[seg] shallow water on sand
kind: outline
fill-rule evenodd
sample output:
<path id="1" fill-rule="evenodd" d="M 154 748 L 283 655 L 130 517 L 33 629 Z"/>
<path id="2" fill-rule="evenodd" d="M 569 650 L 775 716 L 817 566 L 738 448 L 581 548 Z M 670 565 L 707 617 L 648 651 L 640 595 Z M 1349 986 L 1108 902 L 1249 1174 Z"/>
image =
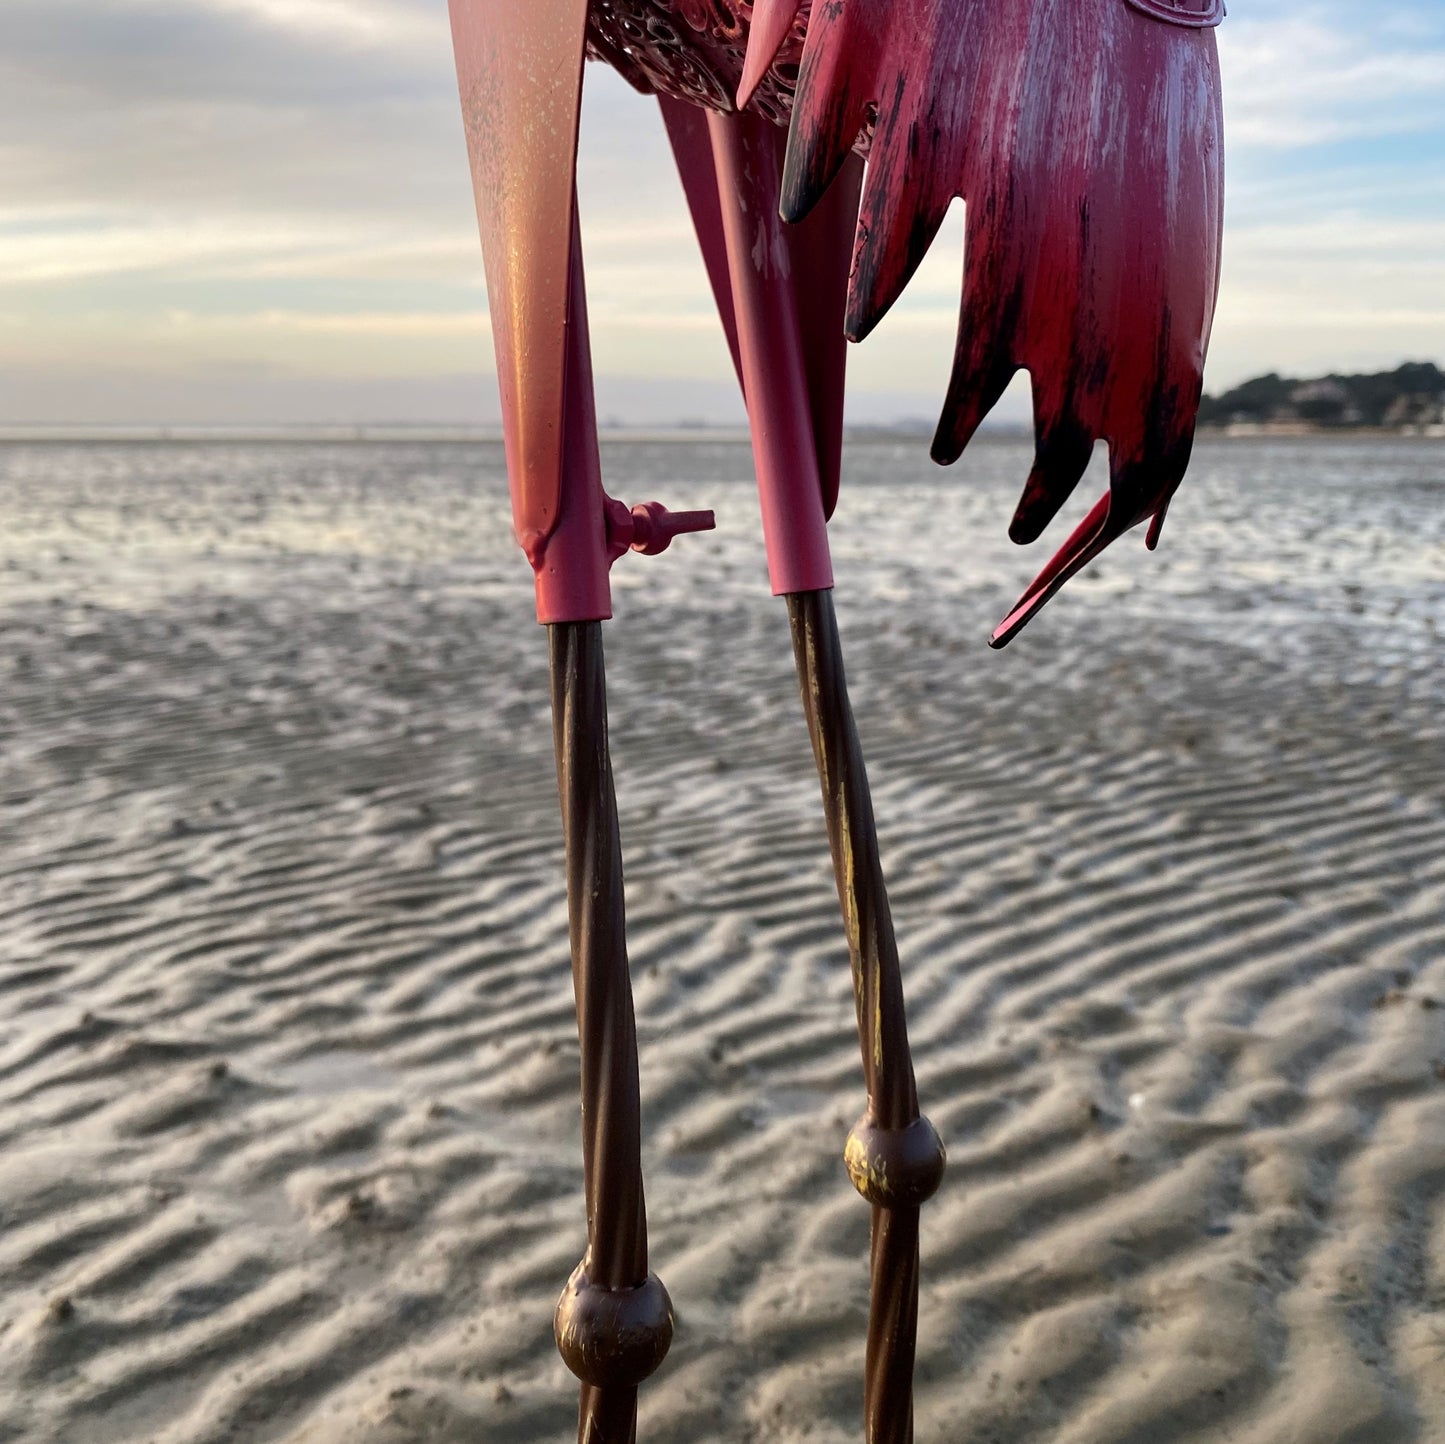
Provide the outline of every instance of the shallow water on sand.
<path id="1" fill-rule="evenodd" d="M 583 1248 L 576 1068 L 542 634 L 506 519 L 500 446 L 477 444 L 53 444 L 0 447 L 0 1440 L 146 1444 L 565 1440 L 574 1394 L 549 1340 L 552 1303 Z M 1445 667 L 1445 443 L 1382 440 L 1203 442 L 1156 554 L 1127 537 L 1001 654 L 984 641 L 1050 548 L 1023 555 L 1004 535 L 1030 456 L 1022 442 L 985 438 L 954 472 L 938 473 L 918 440 L 853 444 L 834 532 L 840 613 L 892 886 L 923 1099 L 950 1146 L 950 1176 L 927 1213 L 917 1419 L 920 1444 L 1388 1444 L 1445 1439 Z M 645 1441 L 845 1441 L 859 1436 L 868 1216 L 842 1174 L 841 1139 L 862 1101 L 847 970 L 781 605 L 768 596 L 746 445 L 609 441 L 608 483 L 623 498 L 718 509 L 719 531 L 618 565 L 609 677 L 642 1057 L 653 1259 L 678 1304 L 678 1342 L 642 1398 Z M 1092 474 L 1068 510 L 1078 516 L 1104 482 Z"/>

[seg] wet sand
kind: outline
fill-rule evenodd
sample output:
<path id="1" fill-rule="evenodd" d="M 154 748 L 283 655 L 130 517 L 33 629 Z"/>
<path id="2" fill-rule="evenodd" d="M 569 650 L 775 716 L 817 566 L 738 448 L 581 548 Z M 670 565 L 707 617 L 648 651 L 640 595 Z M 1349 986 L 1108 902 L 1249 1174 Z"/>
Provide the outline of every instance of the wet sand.
<path id="1" fill-rule="evenodd" d="M 0 1439 L 78 1444 L 394 1444 L 567 1439 L 576 1397 L 550 1339 L 551 1307 L 584 1245 L 574 1029 L 542 636 L 500 510 L 496 447 L 0 447 Z M 949 1175 L 926 1215 L 917 1428 L 920 1444 L 1383 1444 L 1445 1439 L 1445 581 L 1445 447 L 1210 444 L 1154 558 L 1129 542 L 1002 655 L 983 642 L 1034 566 L 1002 540 L 1027 449 L 987 443 L 961 476 L 936 478 L 913 444 L 856 448 L 837 529 L 840 615 L 891 880 L 923 1103 L 949 1144 Z M 679 1313 L 674 1351 L 642 1397 L 647 1444 L 859 1438 L 868 1211 L 846 1183 L 840 1146 L 862 1099 L 848 972 L 782 606 L 766 595 L 744 448 L 611 447 L 623 496 L 718 506 L 721 531 L 618 569 L 618 617 L 606 635 L 640 1038 L 653 1258 Z"/>

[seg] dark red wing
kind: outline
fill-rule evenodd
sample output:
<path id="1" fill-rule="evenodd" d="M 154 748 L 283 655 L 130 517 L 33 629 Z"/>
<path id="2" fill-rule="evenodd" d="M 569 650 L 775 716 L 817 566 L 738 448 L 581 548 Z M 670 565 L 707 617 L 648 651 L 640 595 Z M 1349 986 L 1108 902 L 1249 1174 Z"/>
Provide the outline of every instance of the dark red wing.
<path id="1" fill-rule="evenodd" d="M 1222 118 L 1214 24 L 1218 0 L 821 0 L 813 6 L 793 117 L 783 194 L 784 216 L 797 221 L 809 211 L 849 152 L 872 130 L 849 300 L 847 333 L 859 340 L 875 326 L 911 278 L 956 196 L 967 202 L 964 292 L 953 376 L 933 450 L 940 463 L 955 461 L 1018 367 L 1032 374 L 1038 454 L 1010 533 L 1020 542 L 1035 540 L 1073 491 L 1099 438 L 1111 446 L 1111 489 L 994 635 L 997 646 L 1011 638 L 1067 579 L 1122 532 L 1153 516 L 1157 524 L 1189 461 L 1218 280 L 1222 215 Z"/>

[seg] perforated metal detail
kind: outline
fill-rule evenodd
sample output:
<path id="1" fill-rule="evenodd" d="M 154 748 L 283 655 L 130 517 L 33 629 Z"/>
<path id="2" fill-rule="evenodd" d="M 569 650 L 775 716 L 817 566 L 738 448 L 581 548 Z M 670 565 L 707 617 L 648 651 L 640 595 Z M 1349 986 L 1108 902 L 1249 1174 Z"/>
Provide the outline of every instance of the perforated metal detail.
<path id="1" fill-rule="evenodd" d="M 588 23 L 588 56 L 609 63 L 640 91 L 665 94 L 725 113 L 732 111 L 743 68 L 752 7 L 748 0 L 592 0 Z M 784 125 L 790 116 L 811 2 L 802 6 L 786 42 L 748 108 Z"/>
<path id="2" fill-rule="evenodd" d="M 1155 19 L 1187 28 L 1209 28 L 1219 25 L 1225 17 L 1226 11 L 1224 0 L 1125 0 L 1131 7 Z"/>

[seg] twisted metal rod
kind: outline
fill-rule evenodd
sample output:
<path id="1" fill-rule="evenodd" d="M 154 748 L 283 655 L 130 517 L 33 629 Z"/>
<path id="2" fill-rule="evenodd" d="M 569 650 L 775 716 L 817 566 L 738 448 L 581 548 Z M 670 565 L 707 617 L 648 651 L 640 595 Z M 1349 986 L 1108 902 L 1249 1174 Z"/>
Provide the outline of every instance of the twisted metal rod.
<path id="1" fill-rule="evenodd" d="M 640 1092 L 634 1007 L 627 959 L 621 847 L 608 744 L 602 628 L 600 622 L 554 623 L 549 629 L 554 739 L 565 840 L 570 938 L 581 1057 L 584 1168 L 589 1248 L 558 1303 L 554 1326 L 559 1352 L 581 1383 L 578 1444 L 635 1444 L 638 1385 L 660 1365 L 673 1337 L 672 1309 L 666 1290 L 649 1269 L 641 1154 Z"/>
<path id="2" fill-rule="evenodd" d="M 831 591 L 794 592 L 787 597 L 796 667 L 821 787 L 837 888 L 850 952 L 868 1108 L 849 1136 L 844 1157 L 854 1186 L 872 1206 L 870 1311 L 865 1380 L 865 1425 L 868 1444 L 911 1444 L 913 1437 L 912 1382 L 917 1340 L 920 1205 L 937 1190 L 944 1166 L 943 1144 L 927 1119 L 921 1117 L 907 1033 L 902 981 L 864 760 L 849 697 Z"/>

